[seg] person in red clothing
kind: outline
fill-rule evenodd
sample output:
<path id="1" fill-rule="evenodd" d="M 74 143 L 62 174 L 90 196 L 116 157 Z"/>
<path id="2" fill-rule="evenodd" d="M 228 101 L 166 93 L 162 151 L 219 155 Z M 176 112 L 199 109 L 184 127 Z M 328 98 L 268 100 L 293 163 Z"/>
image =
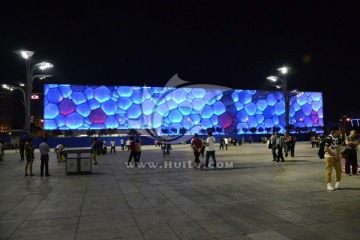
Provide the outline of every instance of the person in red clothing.
<path id="1" fill-rule="evenodd" d="M 195 163 L 194 168 L 198 168 L 200 164 L 200 161 L 199 157 L 201 152 L 202 144 L 203 146 L 201 139 L 198 138 L 198 134 L 194 134 L 194 135 L 193 139 L 191 143 L 191 147 L 193 148 L 195 159 Z"/>
<path id="2" fill-rule="evenodd" d="M 134 138 L 132 135 L 129 139 L 130 141 L 130 145 L 128 149 L 129 152 L 130 150 L 130 154 L 128 162 L 129 163 L 131 162 L 132 158 L 134 158 L 135 164 L 136 167 L 138 162 L 136 150 L 136 145 L 134 139 Z"/>

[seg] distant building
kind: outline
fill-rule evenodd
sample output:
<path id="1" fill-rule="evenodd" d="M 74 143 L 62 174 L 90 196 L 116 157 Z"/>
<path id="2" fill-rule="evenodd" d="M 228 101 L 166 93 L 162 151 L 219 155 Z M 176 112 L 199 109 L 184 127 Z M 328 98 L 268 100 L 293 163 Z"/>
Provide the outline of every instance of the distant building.
<path id="1" fill-rule="evenodd" d="M 20 102 L 18 100 L 15 106 L 14 101 L 17 96 L 12 92 L 0 92 L 0 131 L 10 130 L 12 129 L 19 128 L 19 125 L 15 124 L 16 120 L 21 123 L 20 128 L 23 128 L 25 122 L 23 121 L 25 112 L 24 107 Z M 34 116 L 34 120 L 33 123 L 37 126 L 43 128 L 44 105 L 43 100 L 44 102 L 43 93 L 33 93 L 33 97 L 31 101 L 31 116 Z M 20 120 L 13 118 L 21 118 Z"/>
<path id="2" fill-rule="evenodd" d="M 11 105 L 12 107 L 11 100 L 11 92 L 1 92 L 0 95 L 0 131 L 3 131 L 12 129 L 11 122 L 12 124 L 11 113 Z"/>
<path id="3" fill-rule="evenodd" d="M 34 93 L 32 94 L 31 107 L 31 113 L 30 115 L 34 117 L 34 119 L 33 123 L 37 126 L 43 128 L 44 110 L 44 94 L 42 93 Z"/>

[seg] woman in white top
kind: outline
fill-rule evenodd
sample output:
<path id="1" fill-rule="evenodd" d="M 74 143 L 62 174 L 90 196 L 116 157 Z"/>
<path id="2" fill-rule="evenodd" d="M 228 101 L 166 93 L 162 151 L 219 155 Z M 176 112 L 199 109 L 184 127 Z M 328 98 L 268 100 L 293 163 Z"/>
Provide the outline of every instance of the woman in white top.
<path id="1" fill-rule="evenodd" d="M 208 132 L 208 137 L 205 141 L 206 149 L 206 157 L 205 166 L 202 166 L 201 170 L 206 170 L 208 169 L 209 159 L 211 155 L 213 162 L 213 166 L 216 170 L 216 166 L 215 149 L 215 137 L 212 136 L 212 132 Z"/>

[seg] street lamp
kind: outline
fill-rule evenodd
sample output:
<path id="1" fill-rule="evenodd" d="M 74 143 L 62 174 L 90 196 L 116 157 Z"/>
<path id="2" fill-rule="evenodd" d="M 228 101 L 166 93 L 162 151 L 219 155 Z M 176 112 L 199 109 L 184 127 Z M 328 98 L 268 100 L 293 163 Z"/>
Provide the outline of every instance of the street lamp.
<path id="1" fill-rule="evenodd" d="M 287 82 L 287 75 L 289 68 L 285 67 L 281 67 L 281 68 L 276 69 L 281 72 L 283 77 L 282 78 L 275 76 L 271 76 L 267 77 L 267 79 L 273 82 L 275 82 L 279 81 L 283 84 L 279 85 L 276 85 L 277 88 L 283 90 L 283 95 L 285 107 L 285 127 L 286 133 L 289 133 L 289 119 L 290 101 L 291 97 L 296 95 L 297 91 L 295 90 L 290 93 L 288 92 L 287 87 L 288 89 Z"/>
<path id="2" fill-rule="evenodd" d="M 23 96 L 23 103 L 25 107 L 26 105 L 26 95 L 25 91 L 21 86 L 22 86 L 24 85 L 20 83 L 20 86 L 20 87 L 15 86 L 7 84 L 2 84 L 1 86 L 2 88 L 10 91 L 19 90 L 22 92 Z"/>
<path id="3" fill-rule="evenodd" d="M 42 79 L 46 77 L 50 77 L 53 75 L 35 75 L 34 77 L 34 71 L 37 70 L 43 70 L 41 71 L 55 67 L 50 63 L 46 62 L 42 62 L 31 66 L 31 58 L 35 52 L 31 51 L 20 51 L 21 55 L 25 59 L 26 63 L 26 83 L 24 87 L 25 87 L 25 119 L 25 129 L 30 132 L 30 125 L 31 103 L 31 98 L 33 86 L 33 80 L 37 78 Z"/>

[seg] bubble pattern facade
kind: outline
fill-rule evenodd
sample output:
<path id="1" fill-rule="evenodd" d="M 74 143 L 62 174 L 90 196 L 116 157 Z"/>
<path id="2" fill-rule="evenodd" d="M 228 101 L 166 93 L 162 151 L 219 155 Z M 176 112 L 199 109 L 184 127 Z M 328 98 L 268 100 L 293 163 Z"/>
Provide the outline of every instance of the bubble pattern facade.
<path id="1" fill-rule="evenodd" d="M 153 129 L 161 136 L 161 129 L 186 128 L 190 135 L 203 129 L 220 127 L 225 132 L 242 132 L 243 128 L 249 129 L 254 127 L 263 129 L 276 127 L 280 128 L 280 133 L 285 131 L 285 110 L 282 92 L 272 91 L 213 89 L 191 88 L 147 87 L 113 86 L 83 86 L 64 84 L 44 84 L 44 129 L 49 130 L 57 129 L 64 130 L 115 129 Z M 301 95 L 292 97 L 290 106 L 290 123 L 296 127 L 313 127 L 324 126 L 322 92 L 305 92 Z"/>

